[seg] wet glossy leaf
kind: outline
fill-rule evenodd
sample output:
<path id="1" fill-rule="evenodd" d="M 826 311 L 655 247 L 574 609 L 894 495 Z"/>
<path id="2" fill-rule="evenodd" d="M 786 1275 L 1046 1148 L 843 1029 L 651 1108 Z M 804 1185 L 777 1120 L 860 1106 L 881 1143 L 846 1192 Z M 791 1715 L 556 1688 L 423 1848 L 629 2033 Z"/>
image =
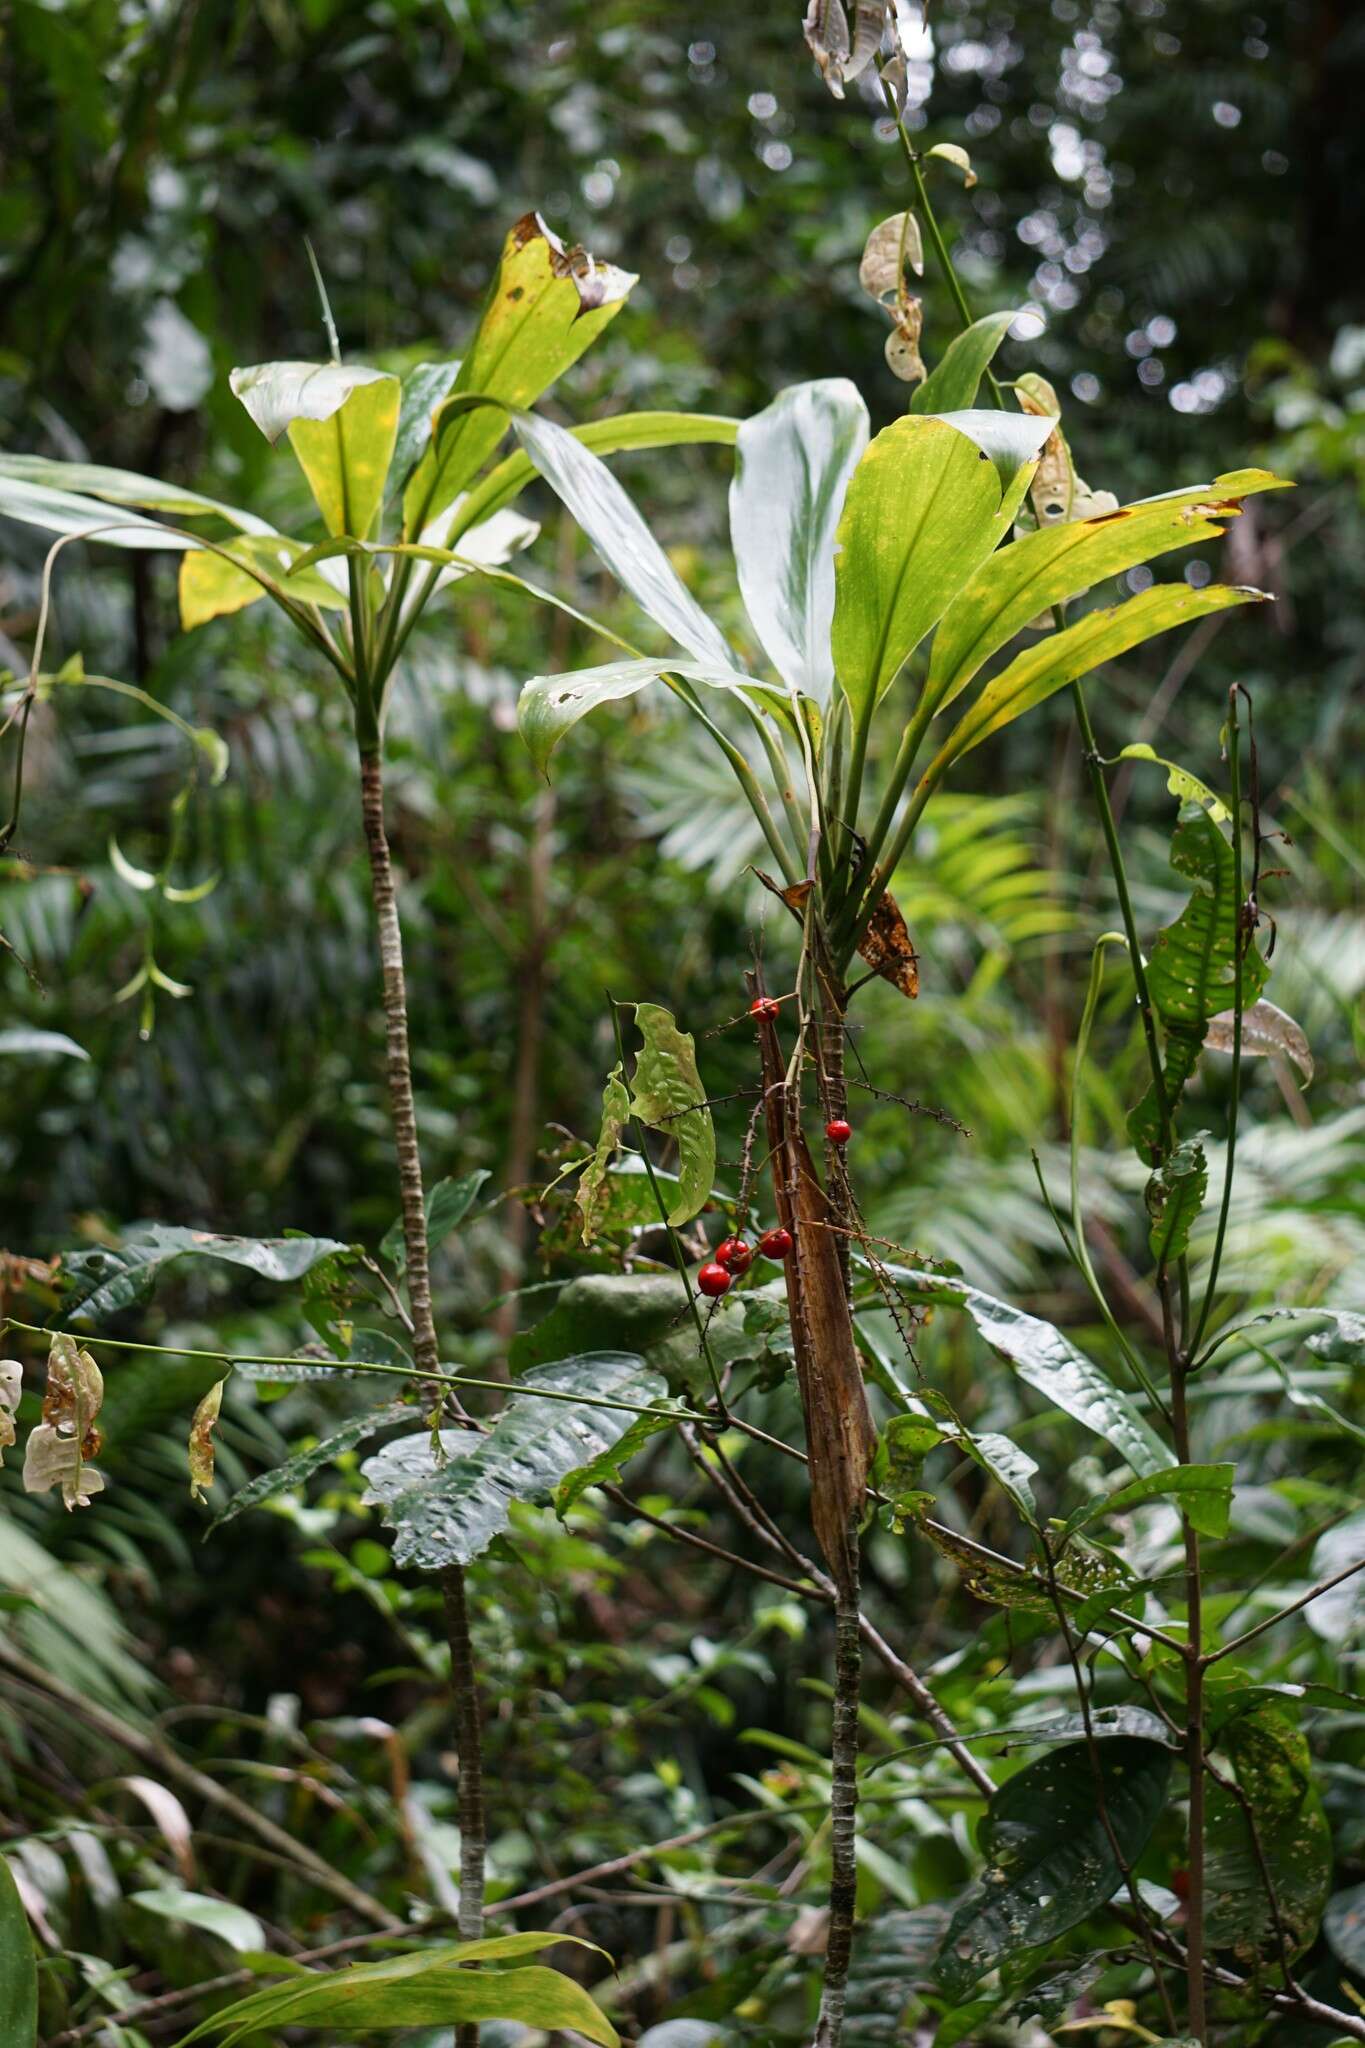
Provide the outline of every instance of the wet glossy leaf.
<path id="1" fill-rule="evenodd" d="M 533 1967 L 506 1970 L 468 1967 L 534 1953 L 566 1940 L 590 1949 L 594 1945 L 551 1931 L 494 1936 L 326 1972 L 310 1971 L 305 1980 L 295 1976 L 255 1992 L 210 2016 L 184 2037 L 183 2048 L 209 2034 L 223 2034 L 221 2048 L 289 2027 L 322 2027 L 346 2033 L 508 2019 L 541 2030 L 572 2029 L 603 2048 L 616 2048 L 618 2036 L 594 2002 L 573 1980 L 549 1968 Z"/>
<path id="2" fill-rule="evenodd" d="M 572 514 L 602 560 L 644 611 L 692 656 L 725 672 L 735 667 L 726 640 L 682 582 L 630 497 L 604 462 L 571 433 L 538 415 L 522 414 L 514 420 L 517 436 L 541 473 Z"/>
<path id="3" fill-rule="evenodd" d="M 458 358 L 417 364 L 403 377 L 397 435 L 390 464 L 386 495 L 401 489 L 415 464 L 425 452 L 432 439 L 435 412 L 452 391 L 460 369 Z"/>
<path id="4" fill-rule="evenodd" d="M 188 1463 L 191 1498 L 203 1502 L 213 1481 L 215 1470 L 215 1453 L 213 1433 L 219 1418 L 226 1378 L 216 1382 L 201 1399 L 193 1415 L 188 1444 Z M 261 1946 L 257 1941 L 246 1946 Z"/>
<path id="5" fill-rule="evenodd" d="M 62 1269 L 74 1285 L 67 1299 L 67 1315 L 89 1321 L 100 1320 L 147 1297 L 165 1266 L 180 1257 L 203 1257 L 242 1267 L 273 1283 L 286 1284 L 298 1281 L 326 1259 L 349 1250 L 339 1241 L 302 1236 L 271 1239 L 254 1239 L 153 1224 L 116 1248 L 102 1247 L 65 1254 Z"/>
<path id="6" fill-rule="evenodd" d="M 37 1959 L 28 1918 L 7 1860 L 0 1854 L 0 2011 L 15 2048 L 32 2048 L 37 2039 L 38 2007 Z"/>
<path id="7" fill-rule="evenodd" d="M 946 705 L 966 686 L 982 665 L 1039 614 L 1113 575 L 1175 548 L 1219 538 L 1247 495 L 1281 486 L 1283 480 L 1255 469 L 1218 476 L 1213 482 L 1131 504 L 1105 516 L 1046 527 L 1019 539 L 973 575 L 942 620 L 931 657 L 928 688 L 934 702 Z"/>
<path id="8" fill-rule="evenodd" d="M 297 420 L 319 423 L 332 419 L 360 388 L 378 383 L 397 384 L 389 374 L 367 366 L 295 361 L 280 361 L 233 369 L 229 386 L 265 437 L 274 444 Z"/>
<path id="9" fill-rule="evenodd" d="M 1296 1065 L 1306 1085 L 1313 1080 L 1314 1060 L 1306 1034 L 1297 1022 L 1271 1002 L 1260 998 L 1242 1012 L 1241 1056 L 1280 1056 Z M 1235 1011 L 1227 1009 L 1209 1018 L 1203 1049 L 1230 1054 L 1234 1049 Z"/>
<path id="10" fill-rule="evenodd" d="M 990 1800 L 978 1837 L 986 1859 L 986 1868 L 956 1907 L 938 1959 L 937 1976 L 949 1996 L 961 1998 L 1002 1959 L 1055 1940 L 1110 1899 L 1123 1877 L 1100 1815 L 1094 1766 L 1086 1743 L 1074 1743 L 1041 1758 L 1012 1777 Z M 1100 1786 L 1110 1824 L 1128 1865 L 1137 1861 L 1165 1805 L 1173 1759 L 1166 1746 L 1124 1735 L 1101 1743 L 1098 1752 Z"/>
<path id="11" fill-rule="evenodd" d="M 1182 583 L 1153 587 L 1115 607 L 1093 611 L 1076 623 L 1015 657 L 1000 674 L 988 682 L 941 747 L 930 774 L 938 772 L 1062 688 L 1124 652 L 1182 624 L 1234 606 L 1265 601 L 1265 593 L 1241 587 L 1211 585 L 1199 590 Z"/>
<path id="12" fill-rule="evenodd" d="M 364 1462 L 361 1470 L 369 1488 L 364 1498 L 381 1506 L 385 1523 L 396 1530 L 395 1563 L 430 1571 L 472 1561 L 507 1527 L 512 1501 L 545 1502 L 568 1475 L 594 1463 L 624 1436 L 632 1418 L 624 1409 L 592 1406 L 593 1394 L 634 1405 L 651 1406 L 666 1393 L 665 1381 L 634 1354 L 603 1351 L 539 1368 L 513 1384 L 513 1397 L 487 1434 L 450 1430 L 440 1433 L 445 1462 L 437 1464 L 429 1430 L 398 1439 Z M 576 1399 L 535 1400 L 529 1391 L 537 1388 Z"/>
<path id="13" fill-rule="evenodd" d="M 687 658 L 662 656 L 657 658 L 623 660 L 577 671 L 531 678 L 523 687 L 517 706 L 518 727 L 537 767 L 544 773 L 556 747 L 570 729 L 602 704 L 626 700 L 667 674 L 723 690 L 755 691 L 756 685 L 737 670 Z"/>
<path id="14" fill-rule="evenodd" d="M 200 543 L 132 509 L 104 503 L 73 491 L 0 472 L 0 515 L 55 535 L 86 535 L 100 543 L 131 550 L 162 550 L 176 552 L 197 548 Z"/>
<path id="15" fill-rule="evenodd" d="M 30 1027 L 17 1026 L 0 1030 L 0 1055 L 42 1059 L 57 1057 L 73 1057 L 83 1060 L 89 1060 L 89 1054 L 72 1039 L 63 1034 Z"/>
<path id="16" fill-rule="evenodd" d="M 1146 1204 L 1152 1219 L 1149 1234 L 1150 1251 L 1160 1267 L 1182 1257 L 1188 1249 L 1190 1231 L 1201 1210 L 1207 1193 L 1208 1175 L 1205 1151 L 1198 1137 L 1183 1140 L 1162 1164 L 1147 1185 Z"/>
<path id="17" fill-rule="evenodd" d="M 476 1169 L 467 1175 L 440 1179 L 426 1191 L 425 1206 L 429 1252 L 434 1252 L 464 1221 L 490 1177 L 489 1169 Z M 406 1271 L 406 1249 L 401 1215 L 390 1226 L 379 1246 L 380 1255 L 393 1264 L 400 1278 Z"/>
<path id="18" fill-rule="evenodd" d="M 308 1479 L 370 1436 L 414 1418 L 415 1411 L 409 1403 L 396 1402 L 349 1419 L 308 1448 L 297 1453 L 279 1465 L 261 1473 L 236 1492 L 210 1526 L 213 1530 L 250 1508 L 280 1494 L 300 1490 Z"/>
<path id="19" fill-rule="evenodd" d="M 946 413 L 975 407 L 981 381 L 1017 314 L 1017 309 L 1007 309 L 976 320 L 950 343 L 938 364 L 912 396 L 911 411 L 917 413 Z"/>
<path id="20" fill-rule="evenodd" d="M 667 1220 L 675 1227 L 688 1221 L 710 1200 L 715 1174 L 716 1156 L 714 1126 L 697 1066 L 693 1035 L 680 1031 L 671 1012 L 653 1003 L 635 1004 L 636 1024 L 644 1041 L 637 1058 L 631 1090 L 631 1112 L 644 1123 L 664 1133 L 678 1148 L 678 1194 Z"/>
<path id="21" fill-rule="evenodd" d="M 404 495 L 404 532 L 415 535 L 466 490 L 507 430 L 506 408 L 529 407 L 569 368 L 615 316 L 636 280 L 634 275 L 595 260 L 581 249 L 567 249 L 534 212 L 517 221 L 506 239 L 479 325 L 460 367 L 450 398 L 436 414 L 431 443 L 417 464 Z M 468 394 L 485 394 L 501 404 L 462 410 L 458 401 Z"/>
<path id="22" fill-rule="evenodd" d="M 1238 1786 L 1249 1803 L 1292 1959 L 1307 1948 L 1315 1937 L 1330 1891 L 1332 1867 L 1331 1835 L 1313 1779 L 1308 1743 L 1283 1710 L 1269 1705 L 1231 1721 L 1220 1737 L 1220 1747 L 1232 1764 Z M 1235 1794 L 1216 1783 L 1209 1788 L 1206 1833 L 1206 1932 L 1211 1947 L 1229 1950 L 1248 1968 L 1279 1956 L 1274 1917 L 1245 1810 Z"/>
<path id="23" fill-rule="evenodd" d="M 569 429 L 575 439 L 597 455 L 626 451 L 698 444 L 733 446 L 742 422 L 725 416 L 666 411 L 644 411 L 616 415 Z M 467 528 L 509 505 L 539 473 L 530 457 L 521 449 L 503 459 L 455 506 L 448 538 L 450 546 L 456 547 Z"/>
<path id="24" fill-rule="evenodd" d="M 947 1908 L 935 1903 L 910 1909 L 875 1913 L 857 1928 L 849 1974 L 844 2039 L 849 2048 L 874 2048 L 874 2044 L 893 2043 L 901 2037 L 900 2020 L 911 1997 L 924 1983 L 948 1922 Z"/>
<path id="25" fill-rule="evenodd" d="M 1067 1531 L 1083 1528 L 1102 1516 L 1124 1513 L 1159 1498 L 1171 1498 L 1200 1533 L 1219 1540 L 1227 1534 L 1236 1467 L 1231 1463 L 1182 1465 L 1166 1472 L 1154 1473 L 1138 1479 L 1099 1500 L 1088 1503 L 1067 1519 Z"/>
<path id="26" fill-rule="evenodd" d="M 731 535 L 740 587 L 749 617 L 765 652 L 785 683 L 825 704 L 834 682 L 830 640 L 835 600 L 834 542 L 848 484 L 868 442 L 868 416 L 858 389 L 845 379 L 825 379 L 791 387 L 740 429 L 729 502 Z"/>
<path id="27" fill-rule="evenodd" d="M 898 420 L 872 440 L 850 480 L 837 534 L 836 597 L 832 635 L 835 670 L 855 715 L 868 712 L 974 570 L 996 545 L 1001 533 L 1002 483 L 994 463 L 962 426 L 936 417 L 910 416 Z"/>
<path id="28" fill-rule="evenodd" d="M 1176 1464 L 1173 1454 L 1125 1393 L 1113 1387 L 1101 1371 L 1054 1326 L 945 1276 L 894 1267 L 889 1268 L 899 1290 L 922 1301 L 942 1303 L 968 1311 L 985 1341 L 1051 1403 L 1109 1442 L 1139 1476 L 1167 1470 Z"/>

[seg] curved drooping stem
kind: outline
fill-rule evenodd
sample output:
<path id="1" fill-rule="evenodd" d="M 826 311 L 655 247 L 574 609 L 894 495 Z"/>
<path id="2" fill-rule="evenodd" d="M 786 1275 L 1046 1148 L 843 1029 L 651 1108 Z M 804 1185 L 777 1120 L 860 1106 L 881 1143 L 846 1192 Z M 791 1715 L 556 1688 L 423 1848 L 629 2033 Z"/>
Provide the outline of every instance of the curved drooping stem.
<path id="1" fill-rule="evenodd" d="M 398 1174 L 414 1352 L 419 1372 L 439 1373 L 439 1352 L 431 1300 L 427 1219 L 411 1076 L 407 1006 L 401 932 L 384 813 L 382 754 L 378 748 L 360 748 L 362 810 L 380 952 L 386 1035 L 388 1092 Z M 483 1791 L 480 1714 L 470 1636 L 463 1569 L 454 1564 L 441 1573 L 458 1743 L 461 1852 L 459 1928 L 462 1939 L 476 1939 L 482 1933 L 486 1836 Z M 477 2048 L 477 2022 L 456 2027 L 455 2048 Z M 440 1413 L 443 1388 L 430 1387 L 433 1411 Z"/>

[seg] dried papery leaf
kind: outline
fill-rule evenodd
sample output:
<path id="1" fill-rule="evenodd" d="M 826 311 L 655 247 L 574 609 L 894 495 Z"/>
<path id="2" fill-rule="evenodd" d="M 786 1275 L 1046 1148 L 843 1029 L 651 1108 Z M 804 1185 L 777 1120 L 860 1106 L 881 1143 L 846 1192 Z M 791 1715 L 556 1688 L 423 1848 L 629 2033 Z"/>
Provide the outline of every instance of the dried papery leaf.
<path id="1" fill-rule="evenodd" d="M 940 143 L 931 147 L 926 153 L 926 157 L 946 161 L 962 172 L 965 189 L 969 190 L 978 182 L 968 152 L 958 144 Z"/>
<path id="2" fill-rule="evenodd" d="M 859 282 L 863 289 L 882 304 L 893 304 L 909 297 L 912 276 L 923 275 L 922 235 L 916 215 L 910 209 L 882 220 L 868 235 L 859 266 Z"/>
<path id="3" fill-rule="evenodd" d="M 1248 1006 L 1243 1013 L 1241 1051 L 1246 1056 L 1282 1056 L 1290 1060 L 1302 1076 L 1305 1085 L 1311 1083 L 1315 1070 L 1314 1060 L 1306 1034 L 1295 1020 L 1273 1003 L 1260 999 Z M 1234 1050 L 1235 1010 L 1228 1009 L 1210 1017 L 1203 1043 L 1206 1050 L 1229 1053 Z"/>
<path id="4" fill-rule="evenodd" d="M 847 1585 L 875 1437 L 858 1358 L 831 1205 L 817 1176 L 804 1135 L 788 1109 L 784 1062 L 774 1022 L 758 1019 L 767 1130 L 777 1212 L 782 1226 L 792 1233 L 795 1248 L 785 1265 L 789 1312 L 809 1457 L 812 1523 L 822 1551 L 837 1582 Z"/>
<path id="5" fill-rule="evenodd" d="M 3 1464 L 3 1451 L 16 1443 L 15 1419 L 22 1389 L 22 1363 L 13 1359 L 0 1359 L 0 1464 Z"/>
<path id="6" fill-rule="evenodd" d="M 67 1509 L 88 1505 L 92 1496 L 104 1488 L 104 1477 L 86 1462 L 98 1453 L 103 1440 L 95 1421 L 103 1401 L 103 1380 L 94 1359 L 66 1334 L 54 1335 L 50 1348 L 41 1422 L 31 1431 L 26 1449 L 23 1482 L 26 1492 L 44 1492 L 59 1485 Z"/>
<path id="7" fill-rule="evenodd" d="M 1022 411 L 1032 416 L 1057 418 L 1058 423 L 1044 445 L 1030 491 L 1030 499 L 1040 525 L 1058 523 L 1072 517 L 1072 500 L 1076 482 L 1070 451 L 1060 426 L 1061 407 L 1054 389 L 1048 381 L 1035 373 L 1025 373 L 1015 383 L 1015 397 Z"/>
<path id="8" fill-rule="evenodd" d="M 887 11 L 886 0 L 856 0 L 851 50 L 843 68 L 844 83 L 855 79 L 866 69 L 878 52 L 886 23 Z"/>
<path id="9" fill-rule="evenodd" d="M 919 993 L 918 959 L 902 913 L 890 893 L 885 893 L 878 901 L 858 948 L 859 955 L 877 975 L 887 980 L 905 996 L 914 999 Z"/>
<path id="10" fill-rule="evenodd" d="M 896 311 L 894 316 L 896 324 L 886 342 L 884 352 L 886 361 L 895 376 L 903 382 L 921 382 L 927 373 L 919 349 L 919 339 L 922 327 L 922 306 L 920 300 L 909 297 Z"/>
<path id="11" fill-rule="evenodd" d="M 215 1473 L 215 1450 L 213 1432 L 219 1417 L 226 1380 L 226 1375 L 206 1393 L 195 1410 L 188 1439 L 188 1459 L 190 1490 L 193 1499 L 200 1502 L 205 1501 Z"/>
<path id="12" fill-rule="evenodd" d="M 908 96 L 908 83 L 906 62 L 902 56 L 896 55 L 881 68 L 880 76 L 883 87 L 889 97 L 898 117 L 904 114 Z"/>
<path id="13" fill-rule="evenodd" d="M 851 50 L 849 24 L 842 0 L 810 0 L 804 23 L 805 40 L 830 91 L 838 99 L 843 99 L 844 68 Z"/>

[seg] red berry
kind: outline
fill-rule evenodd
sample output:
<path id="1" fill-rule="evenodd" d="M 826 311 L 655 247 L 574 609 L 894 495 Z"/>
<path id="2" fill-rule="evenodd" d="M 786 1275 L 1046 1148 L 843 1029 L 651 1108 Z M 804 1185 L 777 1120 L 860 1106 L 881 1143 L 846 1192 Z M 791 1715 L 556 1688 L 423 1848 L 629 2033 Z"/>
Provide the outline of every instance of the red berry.
<path id="1" fill-rule="evenodd" d="M 1190 1874 L 1187 1867 L 1179 1867 L 1172 1871 L 1171 1882 L 1171 1888 L 1182 1901 L 1188 1899 L 1190 1887 Z"/>
<path id="2" fill-rule="evenodd" d="M 763 996 L 755 999 L 750 1007 L 750 1014 L 757 1018 L 771 1021 L 777 1019 L 780 1013 L 780 1004 L 773 998 Z"/>
<path id="3" fill-rule="evenodd" d="M 719 1298 L 728 1291 L 732 1283 L 732 1276 L 725 1266 L 712 1262 L 702 1266 L 697 1276 L 697 1285 L 703 1295 L 712 1298 Z"/>
<path id="4" fill-rule="evenodd" d="M 845 1145 L 852 1136 L 852 1125 L 844 1117 L 834 1117 L 825 1126 L 826 1137 L 835 1145 Z"/>
<path id="5" fill-rule="evenodd" d="M 766 1258 L 777 1261 L 784 1260 L 793 1248 L 793 1235 L 786 1229 L 779 1226 L 768 1231 L 759 1239 L 758 1250 Z"/>
<path id="6" fill-rule="evenodd" d="M 717 1247 L 714 1255 L 716 1262 L 736 1275 L 741 1275 L 747 1271 L 752 1262 L 752 1249 L 742 1237 L 731 1237 L 725 1239 Z"/>

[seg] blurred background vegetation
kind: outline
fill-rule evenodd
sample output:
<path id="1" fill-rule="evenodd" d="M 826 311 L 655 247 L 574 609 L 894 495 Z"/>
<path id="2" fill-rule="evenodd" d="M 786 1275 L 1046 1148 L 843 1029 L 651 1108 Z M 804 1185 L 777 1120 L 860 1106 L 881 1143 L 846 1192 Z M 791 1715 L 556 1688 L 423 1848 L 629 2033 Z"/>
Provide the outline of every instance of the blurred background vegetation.
<path id="1" fill-rule="evenodd" d="M 460 349 L 507 226 L 533 206 L 564 236 L 641 274 L 628 308 L 551 399 L 568 421 L 653 405 L 745 414 L 795 379 L 852 376 L 882 425 L 905 405 L 855 271 L 867 229 L 904 203 L 901 160 L 875 104 L 831 101 L 801 45 L 799 7 L 455 0 L 13 0 L 0 22 L 0 431 L 7 446 L 167 475 L 304 528 L 302 486 L 227 392 L 232 365 L 326 352 L 304 238 L 315 246 L 348 357 L 400 366 Z M 1300 487 L 1248 503 L 1223 552 L 1178 567 L 1272 589 L 1278 607 L 1223 616 L 1110 669 L 1093 699 L 1105 751 L 1140 737 L 1217 781 L 1220 710 L 1234 678 L 1251 691 L 1274 854 L 1275 999 L 1309 1031 L 1319 1071 L 1308 1093 L 1275 1061 L 1253 1069 L 1229 1276 L 1252 1299 L 1365 1299 L 1365 1105 L 1358 1080 L 1365 964 L 1365 307 L 1362 290 L 1365 17 L 1345 0 L 1054 0 L 1048 7 L 936 0 L 910 87 L 912 129 L 971 149 L 979 183 L 939 182 L 941 212 L 977 309 L 1028 307 L 1002 373 L 1039 369 L 1057 386 L 1081 474 L 1125 500 L 1263 461 Z M 166 726 L 73 691 L 33 720 L 23 826 L 0 877 L 1 1024 L 67 1032 L 89 1061 L 0 1059 L 0 1286 L 18 1315 L 43 1306 L 42 1260 L 149 1219 L 267 1235 L 292 1227 L 374 1242 L 396 1210 L 381 1088 L 382 1020 L 342 703 L 258 609 L 178 637 L 173 559 L 65 551 L 54 589 L 54 654 L 134 682 L 229 741 L 232 771 L 188 816 L 181 878 L 221 877 L 205 901 L 158 912 L 156 956 L 193 996 L 159 1003 L 150 1039 L 115 994 L 142 959 L 146 904 L 110 866 L 109 841 L 149 868 L 164 853 L 182 763 Z M 514 731 L 516 690 L 529 674 L 597 658 L 591 642 L 494 591 L 466 586 L 415 637 L 393 715 L 391 819 L 408 939 L 419 1111 L 428 1176 L 490 1169 L 489 1195 L 549 1180 L 567 1133 L 590 1131 L 612 1043 L 603 989 L 674 1006 L 718 1095 L 750 1080 L 745 1034 L 725 1036 L 752 949 L 783 957 L 721 772 L 651 694 L 581 727 L 541 786 Z M 431 1690 L 432 1595 L 394 1577 L 352 1480 L 207 1545 L 183 1487 L 183 1418 L 215 1368 L 162 1360 L 109 1373 L 109 1502 L 70 1521 L 4 1473 L 0 1580 L 30 1589 L 45 1549 L 46 1604 L 13 1624 L 54 1672 L 257 1776 L 348 1868 L 449 1901 L 451 1787 Z M 1068 1062 L 1093 935 L 1114 921 L 1064 697 L 973 760 L 896 885 L 924 964 L 918 1007 L 870 992 L 860 1050 L 880 1086 L 949 1111 L 970 1134 L 869 1101 L 856 1137 L 874 1227 L 1062 1320 L 1085 1320 L 1028 1155 L 1062 1186 Z M 589 1503 L 569 1530 L 533 1514 L 477 1581 L 503 1887 L 710 1816 L 764 1760 L 741 1731 L 819 1745 L 827 1645 L 780 1602 L 678 1561 L 642 1522 L 588 1544 Z M 1141 1088 L 1118 978 L 1087 1087 L 1085 1170 L 1106 1276 L 1143 1322 L 1145 1225 L 1121 1119 Z M 439 1317 L 453 1356 L 487 1365 L 535 1307 L 495 1307 L 509 1287 L 559 1278 L 515 1198 L 483 1209 L 439 1255 Z M 687 575 L 746 645 L 724 539 L 728 456 L 680 450 L 618 461 Z M 302 1328 L 276 1301 L 189 1276 L 128 1328 L 165 1341 L 288 1347 Z M 969 1712 L 982 1667 L 951 1664 L 983 1613 L 889 1537 L 872 1545 L 872 1591 L 941 1654 Z M 1146 769 L 1117 781 L 1145 930 L 1174 914 L 1164 778 Z M 68 1948 L 145 1962 L 148 1932 L 102 1930 L 99 1888 L 58 1845 L 31 1869 Z M 230 1484 L 318 1425 L 310 1388 L 272 1399 L 235 1389 L 220 1434 Z M 705 1861 L 666 1903 L 589 1912 L 585 1931 L 630 1956 L 716 1926 Z M 42 1829 L 71 1801 L 71 1743 L 30 1739 L 0 1724 L 1 1803 Z M 1239 1531 L 1246 1576 L 1299 1526 L 1276 1486 L 1308 1457 L 1325 1485 L 1341 1452 L 1281 1436 L 1262 1444 L 1261 1525 Z M 44 542 L 9 526 L 0 558 L 0 664 L 27 669 Z M 601 614 L 619 602 L 544 493 L 530 572 Z M 1016 1392 L 985 1385 L 962 1333 L 931 1330 L 924 1351 L 977 1419 L 1014 1418 Z M 961 1866 L 949 1832 L 919 1840 L 903 1905 Z M 648 1465 L 655 1506 L 688 1500 L 689 1468 L 671 1451 Z M 931 271 L 923 342 L 931 362 L 955 326 Z M 217 1881 L 265 1912 L 277 1879 L 241 1868 Z M 1221 1131 L 1227 1067 L 1208 1063 L 1200 1118 Z M 384 1716 L 419 1763 L 411 1785 L 372 1731 Z M 555 1808 L 527 1808 L 527 1790 L 554 1776 Z M 1247 1402 L 1217 1441 L 1263 1427 Z M 335 1813 L 311 1805 L 311 1783 L 342 1788 Z M 666 1968 L 638 2010 L 668 2004 Z M 154 1848 L 128 1824 L 117 1855 Z"/>

